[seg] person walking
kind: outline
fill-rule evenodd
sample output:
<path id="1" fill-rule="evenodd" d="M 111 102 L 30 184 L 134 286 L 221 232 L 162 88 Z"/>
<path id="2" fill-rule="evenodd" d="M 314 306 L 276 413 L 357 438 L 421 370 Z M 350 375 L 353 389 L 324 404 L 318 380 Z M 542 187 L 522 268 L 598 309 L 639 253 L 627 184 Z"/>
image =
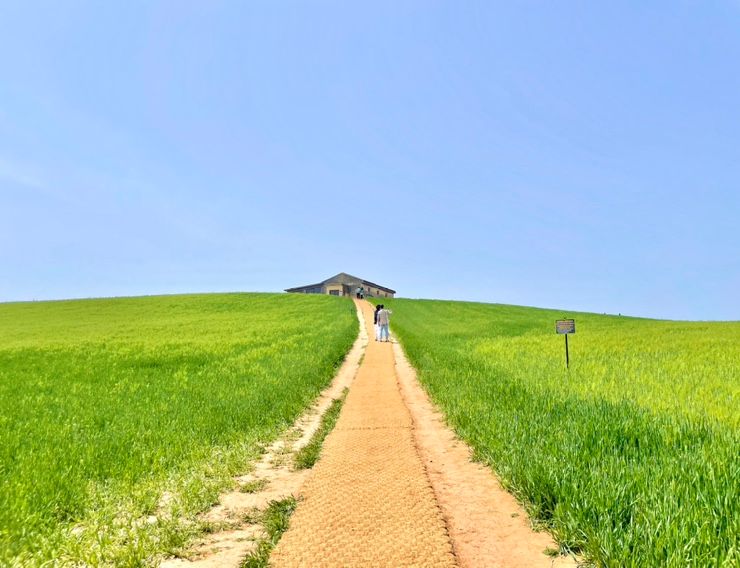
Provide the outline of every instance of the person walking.
<path id="1" fill-rule="evenodd" d="M 383 305 L 379 304 L 375 306 L 374 317 L 375 342 L 380 340 L 380 328 L 378 324 L 378 313 L 383 307 Z"/>
<path id="2" fill-rule="evenodd" d="M 384 305 L 381 305 L 381 308 L 378 312 L 377 317 L 377 321 L 379 328 L 379 341 L 383 341 L 387 342 L 390 341 L 389 336 L 389 326 L 390 316 L 392 312 L 384 307 Z"/>

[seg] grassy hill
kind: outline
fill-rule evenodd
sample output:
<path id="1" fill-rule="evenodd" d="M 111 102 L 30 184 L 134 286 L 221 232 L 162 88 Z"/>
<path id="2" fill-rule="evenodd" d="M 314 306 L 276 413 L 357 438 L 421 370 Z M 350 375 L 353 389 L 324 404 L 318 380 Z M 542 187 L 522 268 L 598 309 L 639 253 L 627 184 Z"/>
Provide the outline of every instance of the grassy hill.
<path id="1" fill-rule="evenodd" d="M 0 564 L 38 565 L 53 558 L 67 563 L 139 565 L 158 552 L 175 550 L 203 527 L 193 520 L 278 433 L 290 424 L 328 381 L 358 332 L 352 304 L 339 297 L 275 294 L 216 294 L 31 303 L 0 304 Z M 424 384 L 453 427 L 560 542 L 602 566 L 737 566 L 740 555 L 740 323 L 673 322 L 474 303 L 384 299 L 393 310 L 392 330 L 401 339 Z M 571 368 L 564 369 L 563 338 L 554 334 L 554 319 L 575 316 L 578 333 L 570 338 Z"/>
<path id="2" fill-rule="evenodd" d="M 491 465 L 504 482 L 555 535 L 563 547 L 579 551 L 600 566 L 740 566 L 740 322 L 719 323 L 677 322 L 585 314 L 500 305 L 395 299 L 383 301 L 394 311 L 391 329 L 400 338 L 423 383 L 459 435 L 471 444 L 479 459 Z M 577 333 L 570 337 L 571 368 L 565 369 L 563 338 L 554 333 L 554 320 L 567 315 L 576 319 Z"/>
<path id="3" fill-rule="evenodd" d="M 176 549 L 199 526 L 186 522 L 212 502 L 234 474 L 259 455 L 261 446 L 290 424 L 327 383 L 358 333 L 354 309 L 345 300 L 324 296 L 252 294 L 217 294 L 30 303 L 0 304 L 0 565 L 22 564 L 38 565 L 51 558 L 68 563 L 135 565 L 156 551 Z"/>

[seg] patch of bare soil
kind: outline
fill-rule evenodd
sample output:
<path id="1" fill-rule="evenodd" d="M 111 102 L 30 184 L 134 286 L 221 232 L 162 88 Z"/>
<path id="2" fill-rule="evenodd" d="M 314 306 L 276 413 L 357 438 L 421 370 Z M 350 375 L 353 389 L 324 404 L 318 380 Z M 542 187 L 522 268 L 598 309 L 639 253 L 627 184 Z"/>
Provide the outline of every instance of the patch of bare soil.
<path id="1" fill-rule="evenodd" d="M 292 496 L 297 498 L 303 484 L 311 470 L 293 470 L 293 456 L 309 442 L 321 424 L 321 419 L 333 400 L 339 398 L 355 377 L 368 342 L 368 336 L 362 315 L 358 307 L 360 330 L 358 337 L 331 385 L 323 391 L 314 404 L 283 436 L 268 447 L 264 455 L 255 465 L 251 472 L 236 478 L 237 489 L 221 495 L 218 504 L 202 515 L 202 520 L 208 522 L 215 530 L 201 539 L 188 553 L 186 558 L 172 558 L 163 561 L 160 565 L 165 568 L 177 568 L 185 566 L 209 567 L 238 566 L 244 557 L 254 549 L 258 540 L 264 536 L 263 528 L 259 523 L 259 512 L 264 511 L 272 500 L 279 500 Z"/>
<path id="2" fill-rule="evenodd" d="M 495 476 L 488 468 L 471 460 L 472 450 L 447 427 L 441 414 L 433 405 L 419 382 L 400 345 L 395 343 L 393 347 L 400 390 L 414 422 L 414 438 L 447 526 L 457 561 L 461 567 L 511 568 L 562 567 L 578 566 L 576 560 L 570 557 L 550 557 L 544 550 L 557 550 L 557 545 L 546 532 L 534 532 L 526 513 L 513 496 L 504 490 Z"/>

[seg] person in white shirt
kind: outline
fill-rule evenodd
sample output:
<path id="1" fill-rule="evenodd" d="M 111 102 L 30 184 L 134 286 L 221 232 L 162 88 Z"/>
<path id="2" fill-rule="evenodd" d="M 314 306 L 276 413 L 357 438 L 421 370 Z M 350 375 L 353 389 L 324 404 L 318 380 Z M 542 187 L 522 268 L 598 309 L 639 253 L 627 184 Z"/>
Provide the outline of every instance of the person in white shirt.
<path id="1" fill-rule="evenodd" d="M 389 326 L 390 316 L 392 312 L 381 305 L 381 308 L 378 312 L 377 317 L 377 321 L 379 328 L 379 341 L 390 341 L 389 336 Z"/>
<path id="2" fill-rule="evenodd" d="M 378 324 L 378 314 L 379 312 L 383 307 L 382 303 L 375 306 L 374 317 L 374 325 L 375 337 L 375 341 L 379 341 L 380 339 L 380 328 Z"/>

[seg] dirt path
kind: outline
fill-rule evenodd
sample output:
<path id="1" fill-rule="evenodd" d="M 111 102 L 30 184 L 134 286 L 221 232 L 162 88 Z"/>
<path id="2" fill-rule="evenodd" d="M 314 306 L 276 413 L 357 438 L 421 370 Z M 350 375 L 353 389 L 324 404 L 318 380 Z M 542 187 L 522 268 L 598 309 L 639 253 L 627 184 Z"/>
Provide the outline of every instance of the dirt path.
<path id="1" fill-rule="evenodd" d="M 517 567 L 528 568 L 577 565 L 572 559 L 546 556 L 545 549 L 557 547 L 548 535 L 531 530 L 526 514 L 511 495 L 505 492 L 488 469 L 470 461 L 470 451 L 446 426 L 420 386 L 399 345 L 371 341 L 333 433 L 326 439 L 322 456 L 303 488 L 303 499 L 291 520 L 291 525 L 273 553 L 270 563 L 277 568 L 309 567 L 410 566 Z M 366 302 L 357 302 L 364 314 L 369 334 L 372 338 L 372 306 Z"/>
<path id="2" fill-rule="evenodd" d="M 325 441 L 321 458 L 304 486 L 303 498 L 292 518 L 290 527 L 271 556 L 271 564 L 276 567 L 310 567 L 409 566 L 448 567 L 456 565 L 450 540 L 436 499 L 414 441 L 412 418 L 401 397 L 394 368 L 394 357 L 391 343 L 368 342 L 363 362 L 350 390 L 335 428 Z M 369 332 L 372 338 L 372 308 L 368 302 L 361 302 Z"/>
<path id="3" fill-rule="evenodd" d="M 356 301 L 361 330 L 358 339 L 331 386 L 283 439 L 274 442 L 252 472 L 237 479 L 239 485 L 262 481 L 267 485 L 253 494 L 236 490 L 223 495 L 220 502 L 204 518 L 225 528 L 205 537 L 191 552 L 188 559 L 171 559 L 161 565 L 170 568 L 186 566 L 237 566 L 263 534 L 261 526 L 243 521 L 246 512 L 264 509 L 270 500 L 301 494 L 302 498 L 286 532 L 271 557 L 272 567 L 365 567 L 439 566 L 536 568 L 576 566 L 571 558 L 550 558 L 543 551 L 557 547 L 547 533 L 532 532 L 525 512 L 501 486 L 488 468 L 470 461 L 471 449 L 456 438 L 429 400 L 399 345 L 373 342 L 372 305 Z M 352 385 L 334 431 L 325 440 L 321 458 L 313 470 L 295 471 L 289 466 L 294 452 L 310 440 L 326 408 L 348 385 Z"/>

